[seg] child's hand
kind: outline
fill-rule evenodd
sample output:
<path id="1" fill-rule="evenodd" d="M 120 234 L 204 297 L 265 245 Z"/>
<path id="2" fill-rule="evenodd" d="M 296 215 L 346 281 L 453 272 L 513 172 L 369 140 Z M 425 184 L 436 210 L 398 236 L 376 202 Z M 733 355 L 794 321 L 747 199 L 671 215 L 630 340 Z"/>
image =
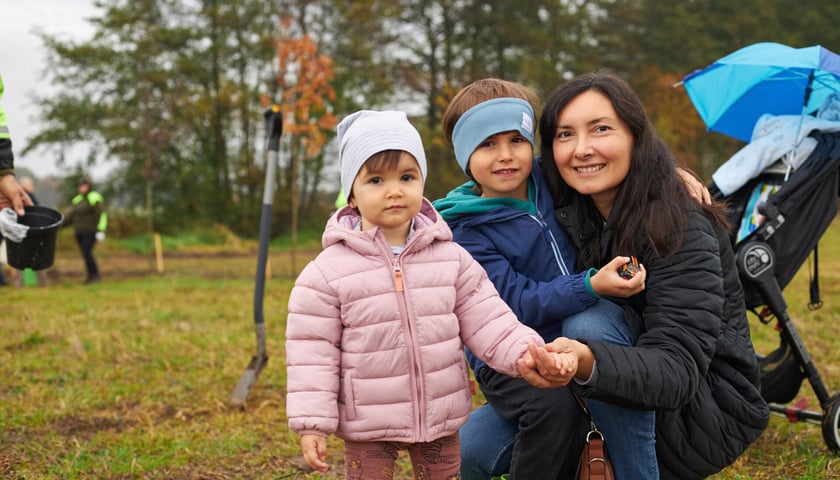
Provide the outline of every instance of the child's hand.
<path id="1" fill-rule="evenodd" d="M 576 341 L 563 337 L 559 337 L 552 342 L 545 345 L 546 352 L 550 352 L 554 363 L 554 367 L 553 371 L 558 377 L 558 381 L 565 385 L 569 383 L 576 374 L 578 370 L 578 353 L 575 348 Z"/>
<path id="2" fill-rule="evenodd" d="M 595 274 L 590 277 L 590 284 L 595 293 L 602 296 L 628 297 L 645 290 L 646 269 L 640 264 L 641 271 L 637 272 L 633 278 L 629 279 L 621 277 L 618 273 L 618 269 L 623 265 L 630 261 L 629 257 L 621 256 L 617 256 Z"/>
<path id="3" fill-rule="evenodd" d="M 554 363 L 554 370 L 558 376 L 558 381 L 564 385 L 569 383 L 575 375 L 577 371 L 577 355 L 572 352 L 564 352 L 562 353 L 552 353 L 551 356 Z"/>
<path id="4" fill-rule="evenodd" d="M 529 345 L 529 350 L 518 362 L 519 371 L 525 379 L 536 386 L 546 388 L 558 387 L 567 385 L 577 373 L 578 357 L 572 346 L 571 339 L 557 339 L 552 344 L 548 344 L 544 347 L 538 347 L 533 344 Z M 566 340 L 567 344 L 562 344 L 561 340 Z"/>
<path id="5" fill-rule="evenodd" d="M 301 448 L 306 464 L 312 468 L 322 473 L 326 472 L 330 467 L 324 460 L 326 457 L 326 437 L 318 435 L 309 434 L 301 435 Z"/>
<path id="6" fill-rule="evenodd" d="M 686 186 L 687 190 L 692 198 L 699 203 L 707 205 L 711 205 L 711 195 L 707 187 L 694 175 L 689 171 L 679 166 L 676 170 L 680 178 Z"/>
<path id="7" fill-rule="evenodd" d="M 524 368 L 527 369 L 536 369 L 536 362 L 534 357 L 531 353 L 531 347 L 536 346 L 533 344 L 529 344 L 529 350 L 525 352 L 517 363 L 520 369 Z"/>

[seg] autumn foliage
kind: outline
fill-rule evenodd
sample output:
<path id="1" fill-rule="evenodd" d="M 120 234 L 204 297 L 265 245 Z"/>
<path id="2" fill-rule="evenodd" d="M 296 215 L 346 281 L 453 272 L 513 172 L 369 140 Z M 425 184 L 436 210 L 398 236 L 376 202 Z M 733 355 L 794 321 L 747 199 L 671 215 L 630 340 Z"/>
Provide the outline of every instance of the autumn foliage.
<path id="1" fill-rule="evenodd" d="M 283 33 L 276 43 L 279 70 L 278 85 L 282 98 L 280 105 L 284 120 L 285 130 L 289 134 L 299 138 L 306 158 L 312 158 L 319 155 L 329 138 L 327 134 L 335 127 L 337 120 L 330 107 L 336 99 L 336 94 L 330 83 L 334 76 L 331 58 L 318 52 L 318 46 L 308 34 L 295 38 Z M 288 32 L 289 19 L 283 19 L 280 24 L 282 32 Z"/>

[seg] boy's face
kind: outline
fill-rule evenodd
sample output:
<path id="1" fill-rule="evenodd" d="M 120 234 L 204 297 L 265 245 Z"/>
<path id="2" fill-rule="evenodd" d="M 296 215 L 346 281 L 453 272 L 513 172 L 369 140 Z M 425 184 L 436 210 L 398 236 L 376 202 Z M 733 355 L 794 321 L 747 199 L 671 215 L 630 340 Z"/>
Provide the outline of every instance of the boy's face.
<path id="1" fill-rule="evenodd" d="M 482 187 L 482 197 L 489 198 L 499 197 L 516 198 L 527 201 L 527 181 L 532 169 L 533 161 L 533 149 L 529 141 L 517 131 L 510 131 L 496 134 L 489 137 L 477 147 L 470 157 L 468 167 L 473 179 Z"/>
<path id="2" fill-rule="evenodd" d="M 421 210 L 423 195 L 423 179 L 417 162 L 412 155 L 402 152 L 396 168 L 383 169 L 383 171 L 372 171 L 368 169 L 369 162 L 362 167 L 353 182 L 352 195 L 348 203 L 352 207 L 357 208 L 362 218 L 362 230 L 378 227 L 382 230 L 391 245 L 404 245 L 407 237 L 411 221 Z"/>

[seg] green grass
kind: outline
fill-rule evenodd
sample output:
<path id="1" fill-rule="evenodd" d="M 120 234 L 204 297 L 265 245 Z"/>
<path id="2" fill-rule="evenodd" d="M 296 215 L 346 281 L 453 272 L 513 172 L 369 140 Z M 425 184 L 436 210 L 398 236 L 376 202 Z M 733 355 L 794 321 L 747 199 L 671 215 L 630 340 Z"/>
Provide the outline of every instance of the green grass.
<path id="1" fill-rule="evenodd" d="M 289 241 L 274 241 L 263 303 L 270 359 L 241 409 L 232 407 L 227 400 L 255 350 L 253 310 L 256 243 L 229 239 L 214 246 L 164 247 L 164 273 L 157 274 L 153 255 L 134 253 L 112 238 L 96 248 L 104 280 L 92 286 L 82 286 L 83 266 L 71 237 L 62 231 L 55 265 L 48 273 L 48 287 L 2 288 L 0 303 L 0 479 L 302 479 L 341 478 L 341 442 L 330 440 L 331 477 L 307 473 L 299 453 L 296 436 L 287 431 L 284 409 L 285 369 L 283 354 L 283 332 L 288 296 L 296 272 L 317 252 L 317 243 L 306 235 L 306 251 L 291 257 L 284 247 Z M 774 415 L 767 431 L 736 463 L 713 479 L 822 479 L 840 476 L 840 461 L 826 449 L 818 425 L 793 423 Z M 840 254 L 840 222 L 835 224 L 821 243 L 820 279 L 824 308 L 809 312 L 806 267 L 785 291 L 790 312 L 830 392 L 840 388 Z M 772 327 L 753 322 L 756 347 L 766 352 L 775 347 L 778 338 Z M 800 392 L 815 410 L 821 411 L 806 381 Z M 411 478 L 402 459 L 396 478 Z"/>

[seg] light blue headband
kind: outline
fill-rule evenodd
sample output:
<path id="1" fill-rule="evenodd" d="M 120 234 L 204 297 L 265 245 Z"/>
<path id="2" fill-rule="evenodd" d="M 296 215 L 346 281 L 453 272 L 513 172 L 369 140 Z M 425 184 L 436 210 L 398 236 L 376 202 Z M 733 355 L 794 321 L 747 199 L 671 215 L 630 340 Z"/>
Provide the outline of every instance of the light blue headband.
<path id="1" fill-rule="evenodd" d="M 453 130 L 452 140 L 455 151 L 456 159 L 466 174 L 469 159 L 477 147 L 489 137 L 495 134 L 510 131 L 518 131 L 534 146 L 534 114 L 533 109 L 529 103 L 519 98 L 496 98 L 478 104 L 466 111 L 457 122 Z"/>

